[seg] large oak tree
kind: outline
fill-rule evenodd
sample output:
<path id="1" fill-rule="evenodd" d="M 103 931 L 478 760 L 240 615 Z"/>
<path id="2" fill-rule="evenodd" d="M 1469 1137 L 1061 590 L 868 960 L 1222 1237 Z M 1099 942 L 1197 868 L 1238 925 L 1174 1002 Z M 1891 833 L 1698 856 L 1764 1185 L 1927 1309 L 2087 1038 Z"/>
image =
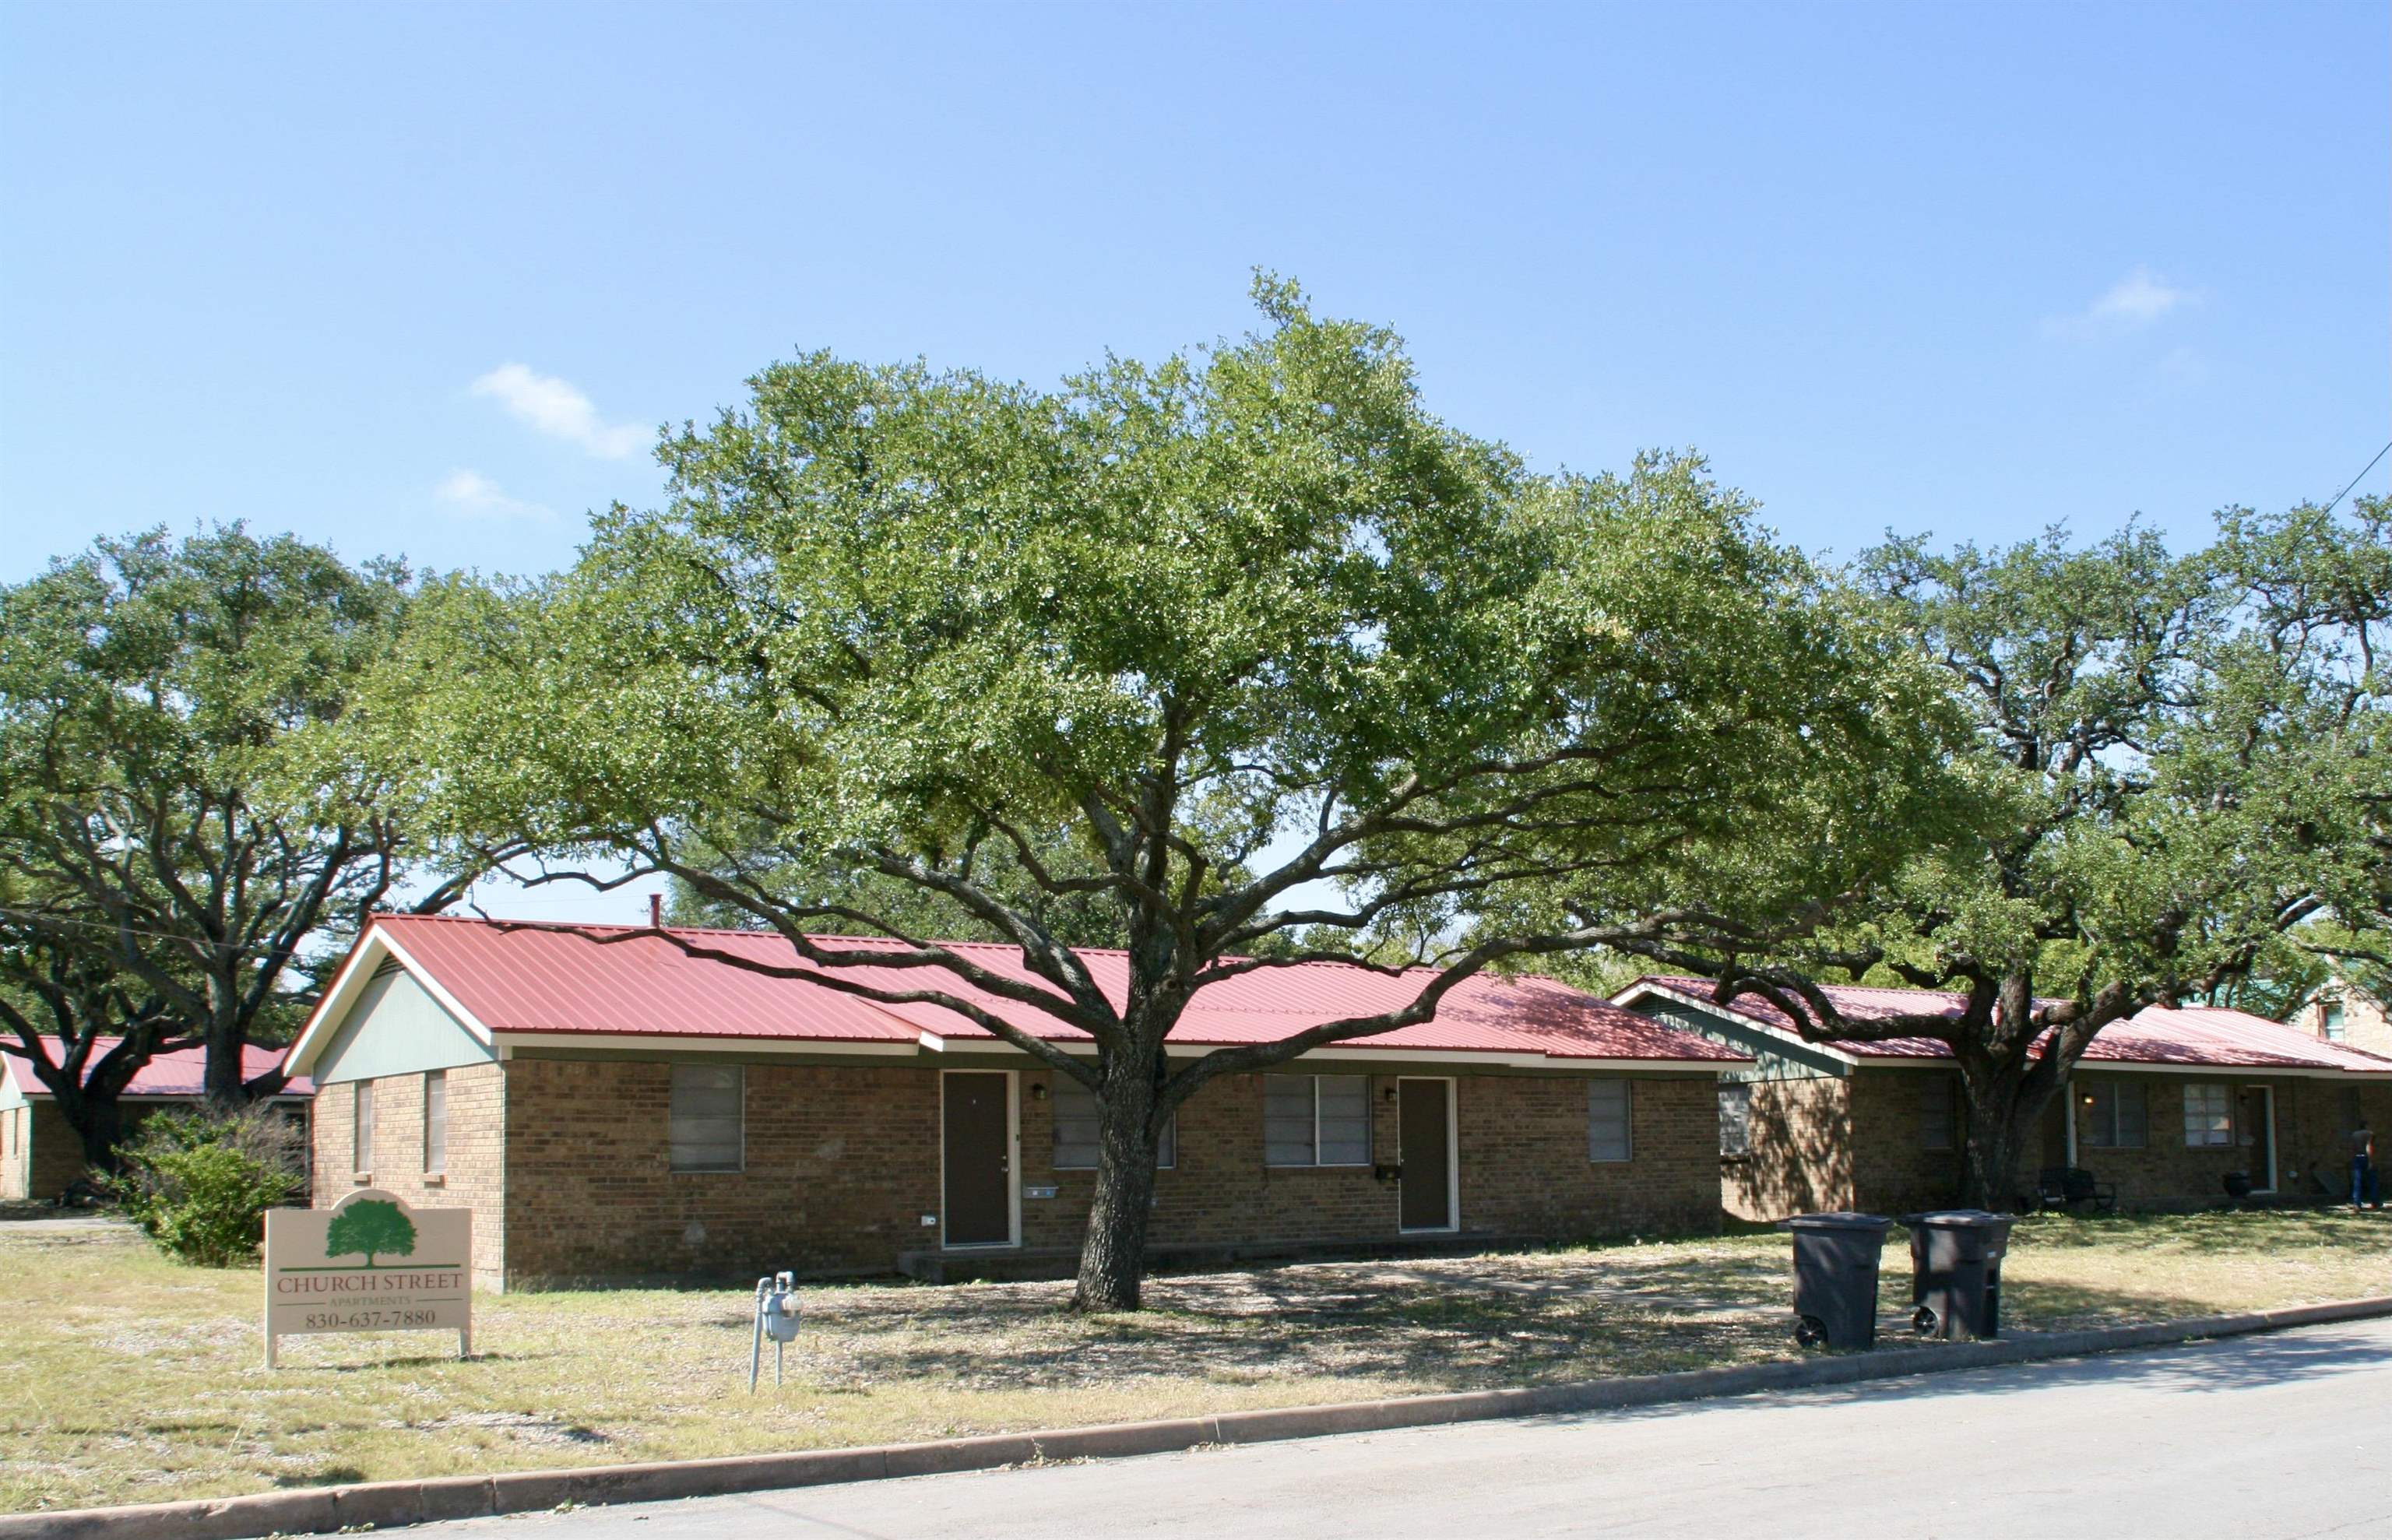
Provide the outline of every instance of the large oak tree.
<path id="1" fill-rule="evenodd" d="M 1974 749 L 1955 762 L 1975 812 L 1824 925 L 1791 915 L 1757 929 L 1724 928 L 1697 946 L 1637 940 L 1630 948 L 1713 976 L 1722 1002 L 1753 995 L 1788 1015 L 1813 1041 L 1928 1037 L 1951 1046 L 1968 1097 L 1963 1199 L 2006 1205 L 2038 1119 L 2101 1029 L 2154 1003 L 2222 998 L 2252 979 L 2299 976 L 2302 946 L 2361 922 L 2385 873 L 2386 628 L 2392 595 L 2380 508 L 2340 521 L 2306 507 L 2273 518 L 2230 511 L 2211 546 L 2179 556 L 2140 527 L 2082 549 L 2058 534 L 1993 551 L 1897 539 L 1868 554 L 1861 574 L 1882 615 L 1909 636 L 1974 727 Z M 1859 978 L 1959 992 L 1963 1008 L 1856 1019 L 1843 1015 L 1819 982 Z"/>
<path id="2" fill-rule="evenodd" d="M 1291 286 L 1260 282 L 1261 332 L 1151 366 L 1115 358 L 1052 390 L 812 355 L 756 375 L 748 407 L 667 440 L 668 505 L 604 514 L 573 571 L 526 589 L 438 586 L 395 683 L 448 828 L 541 848 L 533 881 L 670 874 L 696 902 L 787 937 L 793 970 L 872 1000 L 938 1002 L 1097 1094 L 1101 1151 L 1075 1301 L 1091 1310 L 1136 1307 L 1161 1128 L 1205 1083 L 1430 1017 L 1454 983 L 1507 960 L 1660 931 L 1684 915 L 1802 902 L 1838 881 L 1897 822 L 1876 816 L 1930 744 L 1903 665 L 1692 459 L 1647 458 L 1624 476 L 1545 474 L 1429 414 L 1398 339 L 1376 327 L 1317 318 Z M 1198 990 L 1242 973 L 1364 952 L 1372 968 L 1424 957 L 1445 967 L 1404 1009 L 1320 1023 L 1276 1041 L 1166 1060 L 1163 1042 Z M 1076 935 L 1126 946 L 1126 997 L 1099 990 Z M 1515 898 L 1566 876 L 1600 898 L 1567 922 Z M 1017 945 L 1030 983 L 939 943 L 964 933 Z M 1092 1057 L 1025 1029 L 1043 1021 L 1085 1031 Z M 902 970 L 912 987 L 866 983 L 856 965 Z"/>
<path id="3" fill-rule="evenodd" d="M 245 1046 L 281 1042 L 311 1005 L 332 938 L 390 898 L 408 875 L 410 856 L 390 778 L 359 757 L 350 698 L 363 674 L 394 646 L 412 582 L 396 563 L 351 568 L 330 550 L 287 537 L 258 538 L 236 524 L 174 541 L 162 531 L 106 541 L 0 593 L 0 1049 L 25 1057 L 77 1129 L 92 1164 L 105 1166 L 121 1131 L 116 1095 L 158 1050 L 202 1045 L 207 1099 L 227 1109 L 280 1090 L 282 1072 L 245 1073 Z M 412 896 L 417 908 L 443 907 L 462 885 L 441 881 Z"/>

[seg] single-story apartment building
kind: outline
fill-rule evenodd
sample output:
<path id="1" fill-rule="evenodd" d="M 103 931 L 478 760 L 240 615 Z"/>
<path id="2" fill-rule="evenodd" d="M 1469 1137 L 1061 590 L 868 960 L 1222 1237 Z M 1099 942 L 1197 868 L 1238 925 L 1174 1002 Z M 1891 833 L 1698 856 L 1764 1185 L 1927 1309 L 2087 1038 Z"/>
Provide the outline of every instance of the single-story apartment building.
<path id="1" fill-rule="evenodd" d="M 2122 1207 L 2190 1209 L 2224 1201 L 2230 1171 L 2248 1177 L 2252 1197 L 2283 1202 L 2319 1201 L 2347 1193 L 2348 1133 L 2365 1120 L 2379 1132 L 2392 1125 L 2392 1058 L 2315 1038 L 2286 1025 L 2227 1008 L 2155 1006 L 2101 1030 L 2045 1116 L 2038 1143 L 2022 1160 L 2022 1182 L 2032 1184 L 2039 1168 L 2081 1167 L 2114 1187 Z M 1736 1217 L 1770 1221 L 1795 1212 L 1854 1209 L 1886 1214 L 1948 1204 L 1958 1192 L 1967 1112 L 1949 1046 L 1929 1038 L 1808 1042 L 1786 1016 L 1754 996 L 1720 1005 L 1710 979 L 1650 975 L 1616 993 L 1614 1003 L 1752 1055 L 1753 1065 L 1722 1073 L 1722 1205 Z M 1824 990 L 1848 1018 L 1869 1019 L 1931 1010 L 1956 1016 L 1963 997 L 1938 991 L 1835 985 Z"/>
<path id="2" fill-rule="evenodd" d="M 316 1081 L 316 1202 L 369 1184 L 416 1202 L 473 1209 L 477 1283 L 491 1288 L 760 1275 L 1068 1271 L 1081 1241 L 1094 1181 L 1096 1107 L 1079 1084 L 942 1006 L 883 1003 L 692 953 L 693 947 L 786 966 L 795 952 L 778 935 L 379 915 L 367 926 L 292 1051 L 290 1066 Z M 1184 1103 L 1164 1143 L 1150 1240 L 1158 1255 L 1558 1239 L 1641 1229 L 1697 1230 L 1718 1226 L 1717 1076 L 1752 1068 L 1748 1055 L 1544 978 L 1480 977 L 1454 988 L 1432 1022 L 1313 1051 L 1274 1073 L 1223 1076 Z M 1201 990 L 1170 1039 L 1174 1057 L 1285 1036 L 1318 1022 L 1408 1003 L 1430 977 L 1314 963 L 1253 971 Z M 1031 1008 L 977 995 L 974 1000 L 1072 1053 L 1094 1053 L 1086 1036 Z M 1117 1001 L 1127 978 L 1122 953 L 1081 953 Z M 1016 949 L 966 942 L 978 963 L 1030 979 Z M 883 982 L 920 989 L 923 973 L 890 971 Z"/>
<path id="3" fill-rule="evenodd" d="M 0 1200 L 50 1200 L 60 1196 L 86 1172 L 82 1142 L 27 1058 L 17 1053 L 0 1053 Z M 198 1108 L 204 1099 L 204 1049 L 193 1047 L 157 1055 L 136 1072 L 120 1099 L 128 1134 L 147 1115 L 164 1107 Z M 292 1120 L 304 1122 L 313 1088 L 304 1077 L 296 1077 L 272 1103 Z M 244 1051 L 244 1078 L 266 1073 L 283 1056 L 282 1049 L 250 1044 Z M 113 1049 L 120 1039 L 100 1038 L 86 1061 L 88 1065 Z M 64 1050 L 58 1039 L 42 1040 L 51 1063 L 62 1062 Z"/>

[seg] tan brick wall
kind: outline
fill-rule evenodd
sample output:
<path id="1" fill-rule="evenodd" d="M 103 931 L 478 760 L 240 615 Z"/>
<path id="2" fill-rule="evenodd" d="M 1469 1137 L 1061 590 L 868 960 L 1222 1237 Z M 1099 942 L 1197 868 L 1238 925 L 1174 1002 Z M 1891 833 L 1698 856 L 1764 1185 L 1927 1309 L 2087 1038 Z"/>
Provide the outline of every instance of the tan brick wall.
<path id="1" fill-rule="evenodd" d="M 1176 1163 L 1159 1173 L 1150 1240 L 1155 1244 L 1299 1241 L 1306 1238 L 1383 1236 L 1398 1233 L 1398 1185 L 1377 1180 L 1370 1167 L 1269 1168 L 1264 1161 L 1264 1076 L 1228 1076 L 1201 1089 L 1178 1111 Z M 1049 1071 L 1025 1071 L 1021 1130 L 1024 1184 L 1056 1186 L 1055 1199 L 1023 1199 L 1023 1243 L 1031 1247 L 1077 1246 L 1082 1238 L 1096 1181 L 1092 1170 L 1056 1171 L 1052 1164 L 1052 1102 L 1029 1096 L 1028 1086 L 1053 1084 Z M 1392 1078 L 1371 1077 L 1372 1164 L 1397 1162 L 1397 1122 L 1384 1094 L 1396 1085 Z M 1465 1191 L 1463 1223 L 1480 1229 Z"/>
<path id="2" fill-rule="evenodd" d="M 45 1098 L 0 1110 L 0 1200 L 45 1199 L 55 1197 L 83 1171 L 81 1145 L 63 1116 Z"/>
<path id="3" fill-rule="evenodd" d="M 753 1277 L 782 1269 L 825 1274 L 890 1271 L 899 1251 L 935 1243 L 938 1231 L 920 1226 L 919 1215 L 938 1212 L 939 1100 L 936 1069 L 748 1064 L 745 1170 L 734 1173 L 682 1173 L 669 1169 L 670 1064 L 659 1061 L 576 1061 L 516 1058 L 508 1062 L 506 1268 L 510 1283 L 693 1276 Z"/>
<path id="4" fill-rule="evenodd" d="M 1774 1221 L 1794 1213 L 1844 1210 L 1855 1207 L 1852 1172 L 1851 1081 L 1826 1078 L 1763 1081 L 1751 1083 L 1749 1154 L 1742 1158 L 1723 1157 L 1720 1161 L 1722 1203 L 1726 1212 L 1749 1221 Z"/>
<path id="5" fill-rule="evenodd" d="M 22 1200 L 29 1196 L 31 1119 L 30 1106 L 0 1106 L 0 1200 Z"/>
<path id="6" fill-rule="evenodd" d="M 2204 1206 L 2225 1201 L 2224 1174 L 2254 1169 L 2256 1149 L 2241 1141 L 2244 1132 L 2238 1122 L 2235 1143 L 2223 1146 L 2189 1146 L 2184 1140 L 2185 1087 L 2204 1078 L 2170 1075 L 2104 1075 L 2079 1070 L 2071 1082 L 2072 1109 L 2079 1121 L 2077 1163 L 2118 1186 L 2122 1205 L 2164 1207 Z M 2214 1081 L 2235 1091 L 2263 1084 L 2274 1090 L 2279 1196 L 2289 1202 L 2346 1194 L 2351 1117 L 2372 1117 L 2380 1135 L 2392 1107 L 2392 1086 L 2365 1087 L 2322 1079 L 2219 1076 Z M 2144 1147 L 2099 1147 L 2087 1143 L 2091 1120 L 2083 1097 L 2093 1085 L 2133 1079 L 2146 1086 L 2149 1134 Z"/>
<path id="7" fill-rule="evenodd" d="M 353 1145 L 355 1081 L 323 1086 L 315 1099 L 311 1124 L 314 1207 L 332 1207 L 349 1192 L 370 1184 L 422 1208 L 468 1207 L 474 1210 L 474 1271 L 476 1287 L 500 1287 L 504 1275 L 504 1115 L 506 1066 L 494 1063 L 446 1070 L 448 1112 L 445 1172 L 436 1179 L 424 1172 L 424 1078 L 420 1072 L 389 1076 L 371 1081 L 374 1090 L 374 1137 L 370 1168 L 356 1170 Z"/>
<path id="8" fill-rule="evenodd" d="M 1629 1231 L 1716 1230 L 1721 1220 L 1716 1082 L 1712 1076 L 1634 1078 L 1632 1082 L 1632 1156 L 1627 1163 L 1588 1160 L 1588 1091 L 1583 1080 L 1496 1075 L 1462 1078 L 1459 1082 L 1463 1220 L 1475 1228 L 1557 1239 Z"/>
<path id="9" fill-rule="evenodd" d="M 1561 1239 L 1641 1229 L 1714 1228 L 1718 1221 L 1716 1104 L 1710 1078 L 1637 1079 L 1632 1097 L 1632 1161 L 1597 1163 L 1587 1159 L 1587 1082 L 1576 1078 L 1485 1075 L 1456 1078 L 1461 1225 L 1463 1230 Z M 1399 1233 L 1399 1187 L 1366 1168 L 1288 1168 L 1265 1165 L 1263 1076 L 1228 1076 L 1203 1088 L 1180 1109 L 1177 1166 L 1158 1173 L 1153 1243 L 1270 1242 L 1390 1236 Z M 1077 1245 L 1093 1194 L 1094 1171 L 1053 1170 L 1051 1102 L 1030 1097 L 1022 1105 L 1024 1183 L 1057 1187 L 1057 1197 L 1023 1201 L 1023 1235 L 1028 1246 Z M 1398 1131 L 1390 1094 L 1397 1077 L 1370 1076 L 1373 1166 L 1397 1164 Z M 1024 1075 L 1026 1083 L 1051 1083 L 1041 1070 Z"/>
<path id="10" fill-rule="evenodd" d="M 15 1121 L 8 1146 L 5 1179 L 0 1179 L 0 1197 L 46 1200 L 58 1197 L 85 1171 L 82 1142 L 55 1103 L 44 1096 L 0 1116 Z M 138 1119 L 127 1108 L 128 1123 Z"/>
<path id="11" fill-rule="evenodd" d="M 1953 1205 L 1961 1187 L 1967 1121 L 1965 1108 L 1956 1097 L 1949 1148 L 1929 1149 L 1923 1132 L 1922 1096 L 1954 1094 L 1956 1091 L 1957 1073 L 1944 1070 L 1862 1068 L 1851 1080 L 1855 1206 L 1865 1211 L 1891 1214 Z"/>
<path id="12" fill-rule="evenodd" d="M 919 1219 L 940 1211 L 939 1069 L 756 1064 L 747 1066 L 746 1168 L 738 1173 L 673 1173 L 669 1165 L 670 1064 L 515 1058 L 506 1066 L 507 1275 L 512 1284 L 678 1276 L 754 1276 L 786 1267 L 816 1274 L 888 1272 L 901 1252 L 936 1246 L 939 1233 Z M 1632 1161 L 1596 1165 L 1586 1158 L 1586 1082 L 1573 1078 L 1463 1077 L 1457 1087 L 1462 1224 L 1465 1230 L 1566 1237 L 1632 1229 L 1710 1228 L 1718 1222 L 1715 1101 L 1709 1078 L 1645 1079 L 1635 1082 Z M 1176 1166 L 1158 1174 L 1155 1244 L 1370 1238 L 1398 1235 L 1398 1187 L 1366 1168 L 1268 1168 L 1263 1161 L 1263 1080 L 1241 1075 L 1207 1086 L 1180 1109 Z M 1049 1072 L 1025 1069 L 1016 1080 L 1022 1186 L 1055 1186 L 1057 1197 L 1021 1200 L 1024 1247 L 1075 1246 L 1083 1232 L 1095 1173 L 1052 1169 L 1052 1101 L 1030 1094 Z M 1392 1077 L 1372 1077 L 1373 1163 L 1397 1160 Z"/>

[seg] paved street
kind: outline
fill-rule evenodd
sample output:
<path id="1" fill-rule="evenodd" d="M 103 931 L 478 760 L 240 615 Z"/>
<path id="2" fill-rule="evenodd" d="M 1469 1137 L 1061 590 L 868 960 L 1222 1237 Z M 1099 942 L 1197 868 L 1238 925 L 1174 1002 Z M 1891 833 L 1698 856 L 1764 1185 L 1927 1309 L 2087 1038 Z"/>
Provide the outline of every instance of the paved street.
<path id="1" fill-rule="evenodd" d="M 750 1537 L 1241 1536 L 1277 1537 L 1617 1534 L 1886 1536 L 2350 1536 L 2392 1534 L 2392 1321 L 2322 1327 L 2145 1353 L 1660 1408 L 1275 1443 L 1142 1458 L 425 1526 L 416 1534 L 517 1540 L 747 1540 Z"/>

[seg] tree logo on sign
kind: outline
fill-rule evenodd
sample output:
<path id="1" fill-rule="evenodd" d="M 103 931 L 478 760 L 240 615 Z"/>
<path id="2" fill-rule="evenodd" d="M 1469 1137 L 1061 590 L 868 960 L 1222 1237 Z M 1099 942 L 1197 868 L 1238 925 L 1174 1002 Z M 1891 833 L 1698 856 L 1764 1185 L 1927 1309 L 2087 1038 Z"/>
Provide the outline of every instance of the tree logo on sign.
<path id="1" fill-rule="evenodd" d="M 378 1253 L 404 1257 L 413 1253 L 417 1237 L 415 1226 L 396 1202 L 368 1198 L 349 1205 L 332 1219 L 326 1231 L 326 1256 L 330 1258 L 349 1254 L 364 1254 L 368 1270 L 373 1269 Z"/>

